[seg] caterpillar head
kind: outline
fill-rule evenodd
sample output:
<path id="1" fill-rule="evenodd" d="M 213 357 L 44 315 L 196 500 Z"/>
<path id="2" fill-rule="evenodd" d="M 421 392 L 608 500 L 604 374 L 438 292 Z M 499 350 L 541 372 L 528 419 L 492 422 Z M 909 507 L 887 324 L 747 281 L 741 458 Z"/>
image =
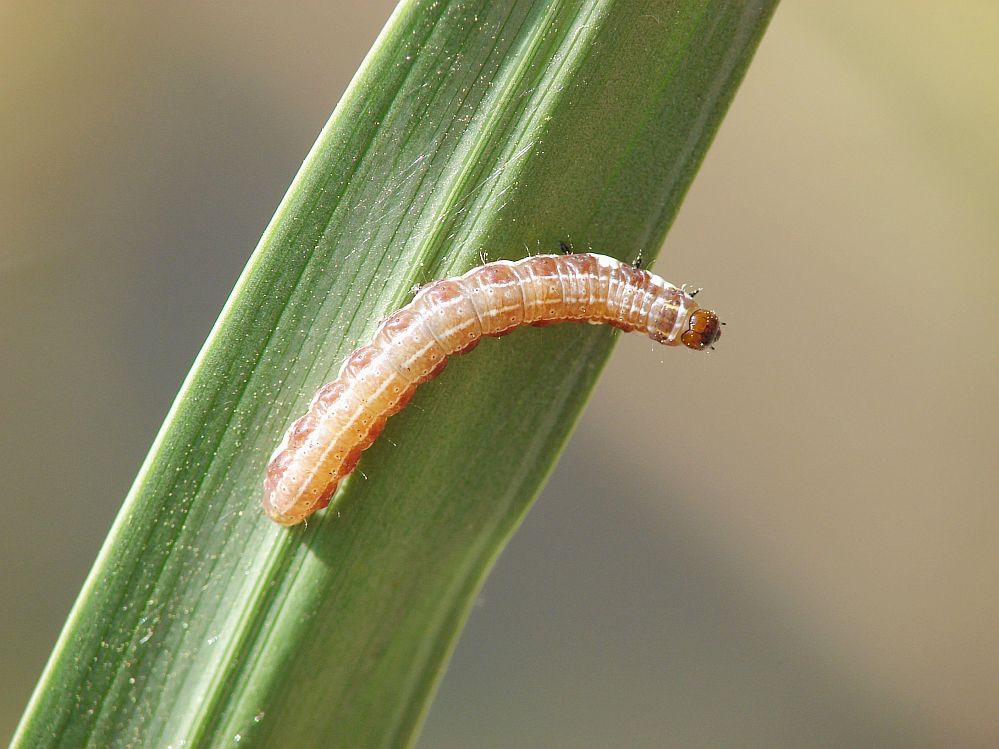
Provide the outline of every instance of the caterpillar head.
<path id="1" fill-rule="evenodd" d="M 698 308 L 689 317 L 687 330 L 682 333 L 680 340 L 686 346 L 694 350 L 702 350 L 710 346 L 721 337 L 721 323 L 716 313 L 710 310 Z"/>

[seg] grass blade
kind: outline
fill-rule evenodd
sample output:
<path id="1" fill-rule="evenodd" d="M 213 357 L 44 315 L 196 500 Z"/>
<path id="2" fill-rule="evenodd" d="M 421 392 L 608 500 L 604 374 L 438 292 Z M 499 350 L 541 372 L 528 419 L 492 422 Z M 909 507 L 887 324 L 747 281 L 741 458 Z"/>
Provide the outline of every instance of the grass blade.
<path id="1" fill-rule="evenodd" d="M 414 735 L 478 587 L 549 473 L 613 343 L 612 331 L 580 325 L 522 331 L 456 361 L 391 423 L 327 511 L 303 529 L 279 530 L 258 512 L 263 466 L 285 427 L 384 315 L 407 301 L 414 285 L 465 270 L 481 260 L 556 249 L 561 239 L 629 259 L 658 248 L 774 8 L 775 1 L 435 2 L 416 0 L 401 4 L 317 142 L 250 261 L 158 436 L 76 606 L 15 738 L 15 746 L 217 745 L 231 741 L 260 746 L 374 746 L 406 744 Z"/>

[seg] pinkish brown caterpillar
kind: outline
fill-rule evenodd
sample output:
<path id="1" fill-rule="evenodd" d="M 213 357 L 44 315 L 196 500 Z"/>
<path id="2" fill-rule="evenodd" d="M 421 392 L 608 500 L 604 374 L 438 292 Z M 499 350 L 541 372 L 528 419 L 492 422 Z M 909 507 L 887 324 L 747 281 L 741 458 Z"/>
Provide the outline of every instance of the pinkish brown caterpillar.
<path id="1" fill-rule="evenodd" d="M 381 433 L 387 419 L 407 405 L 417 386 L 437 376 L 451 356 L 472 350 L 484 336 L 501 336 L 525 324 L 546 325 L 564 321 L 605 323 L 626 331 L 642 330 L 658 343 L 701 350 L 715 342 L 722 334 L 716 313 L 699 307 L 691 295 L 653 274 L 604 255 L 580 254 L 531 256 L 519 261 L 494 261 L 477 267 L 459 277 L 436 281 L 421 289 L 410 303 L 382 322 L 370 344 L 360 347 L 347 357 L 336 379 L 319 389 L 306 414 L 292 424 L 268 465 L 263 498 L 264 512 L 277 523 L 293 526 L 328 504 L 340 481 L 353 470 L 361 455 Z"/>

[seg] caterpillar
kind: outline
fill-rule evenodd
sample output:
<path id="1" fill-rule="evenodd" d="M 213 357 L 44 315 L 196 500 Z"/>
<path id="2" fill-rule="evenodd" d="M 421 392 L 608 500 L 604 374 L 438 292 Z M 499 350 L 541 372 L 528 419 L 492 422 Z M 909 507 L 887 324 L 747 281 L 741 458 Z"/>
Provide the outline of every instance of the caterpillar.
<path id="1" fill-rule="evenodd" d="M 411 302 L 384 320 L 370 343 L 355 350 L 345 360 L 335 380 L 319 388 L 306 414 L 293 423 L 267 465 L 262 508 L 271 519 L 282 525 L 295 525 L 328 504 L 340 481 L 353 470 L 360 457 L 382 431 L 387 419 L 405 406 L 418 386 L 439 374 L 451 356 L 471 351 L 484 336 L 501 336 L 525 324 L 540 326 L 566 321 L 605 323 L 625 331 L 642 331 L 661 344 L 701 350 L 712 345 L 722 334 L 717 314 L 698 306 L 692 295 L 653 274 L 607 256 L 581 253 L 533 256 L 517 261 L 494 261 L 476 267 L 461 276 L 437 281 L 422 288 Z"/>

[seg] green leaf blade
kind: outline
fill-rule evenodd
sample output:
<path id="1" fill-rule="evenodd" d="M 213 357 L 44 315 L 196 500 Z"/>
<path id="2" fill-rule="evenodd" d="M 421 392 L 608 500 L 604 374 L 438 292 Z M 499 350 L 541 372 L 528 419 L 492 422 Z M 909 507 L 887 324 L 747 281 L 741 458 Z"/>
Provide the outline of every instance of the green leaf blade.
<path id="1" fill-rule="evenodd" d="M 279 529 L 260 516 L 259 503 L 264 466 L 285 427 L 384 315 L 408 301 L 411 287 L 497 257 L 554 251 L 561 239 L 629 259 L 658 248 L 776 3 L 602 1 L 570 3 L 408 2 L 397 11 L 320 138 L 261 241 L 168 418 L 89 579 L 14 741 L 19 746 L 217 745 L 233 741 L 256 746 L 393 746 L 411 741 L 480 583 L 542 486 L 615 340 L 611 331 L 578 325 L 523 331 L 457 359 L 390 424 L 326 511 L 301 528 Z"/>

